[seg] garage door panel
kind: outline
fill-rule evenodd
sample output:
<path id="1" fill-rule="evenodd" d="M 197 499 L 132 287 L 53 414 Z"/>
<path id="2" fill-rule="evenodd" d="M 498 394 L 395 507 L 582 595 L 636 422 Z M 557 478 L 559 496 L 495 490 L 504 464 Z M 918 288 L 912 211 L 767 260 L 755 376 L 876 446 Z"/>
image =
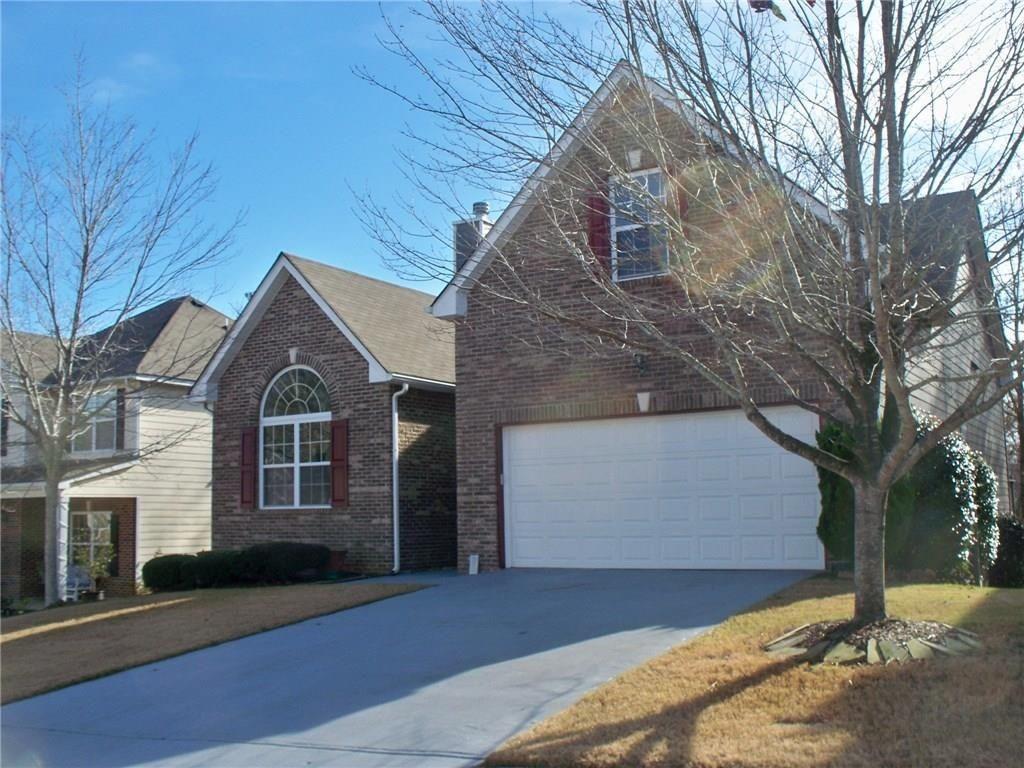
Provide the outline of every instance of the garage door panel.
<path id="1" fill-rule="evenodd" d="M 819 496 L 809 493 L 805 494 L 781 494 L 783 518 L 787 520 L 800 520 L 812 519 L 816 522 L 819 515 Z"/>
<path id="2" fill-rule="evenodd" d="M 680 496 L 668 496 L 657 499 L 659 521 L 660 520 L 667 523 L 672 522 L 690 522 L 693 518 L 692 510 L 693 506 L 692 499 Z"/>
<path id="3" fill-rule="evenodd" d="M 762 494 L 755 495 L 743 495 L 738 498 L 740 519 L 745 522 L 761 521 L 765 520 L 774 521 L 778 518 L 777 507 L 778 498 L 774 495 Z"/>
<path id="4" fill-rule="evenodd" d="M 734 551 L 735 539 L 731 536 L 704 536 L 699 539 L 699 556 L 702 561 L 732 564 L 735 559 Z"/>
<path id="5" fill-rule="evenodd" d="M 813 466 L 770 443 L 737 411 L 509 427 L 504 430 L 506 561 L 513 566 L 724 568 L 821 568 L 824 554 L 815 533 L 818 511 L 817 479 Z M 817 418 L 793 407 L 771 409 L 769 418 L 806 440 L 814 440 Z"/>
<path id="6" fill-rule="evenodd" d="M 804 563 L 818 559 L 821 546 L 816 536 L 806 535 L 790 535 L 783 537 L 785 559 L 790 562 L 797 563 Z"/>
<path id="7" fill-rule="evenodd" d="M 695 541 L 692 537 L 684 536 L 665 536 L 660 539 L 662 558 L 661 567 L 693 567 Z"/>
<path id="8" fill-rule="evenodd" d="M 772 456 L 763 454 L 742 454 L 737 457 L 737 479 L 741 481 L 764 480 L 771 480 L 775 475 L 775 463 Z"/>

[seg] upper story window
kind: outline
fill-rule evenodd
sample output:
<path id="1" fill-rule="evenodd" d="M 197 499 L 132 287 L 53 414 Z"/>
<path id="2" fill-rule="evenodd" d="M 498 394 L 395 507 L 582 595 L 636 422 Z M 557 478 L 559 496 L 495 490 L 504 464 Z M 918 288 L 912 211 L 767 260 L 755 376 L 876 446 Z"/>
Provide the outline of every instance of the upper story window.
<path id="1" fill-rule="evenodd" d="M 330 406 L 327 390 L 320 376 L 308 367 L 294 366 L 279 373 L 267 388 L 261 409 L 260 430 L 260 506 L 266 508 L 325 507 L 331 504 L 330 448 Z"/>
<path id="2" fill-rule="evenodd" d="M 663 173 L 658 169 L 649 169 L 628 174 L 611 180 L 611 259 L 613 279 L 619 281 L 667 273 L 668 263 L 668 237 L 662 214 L 667 199 Z"/>
<path id="3" fill-rule="evenodd" d="M 106 451 L 113 451 L 117 446 L 118 414 L 117 399 L 112 391 L 93 394 L 85 405 L 84 412 L 92 414 L 85 429 L 73 438 L 71 448 L 73 452 Z"/>

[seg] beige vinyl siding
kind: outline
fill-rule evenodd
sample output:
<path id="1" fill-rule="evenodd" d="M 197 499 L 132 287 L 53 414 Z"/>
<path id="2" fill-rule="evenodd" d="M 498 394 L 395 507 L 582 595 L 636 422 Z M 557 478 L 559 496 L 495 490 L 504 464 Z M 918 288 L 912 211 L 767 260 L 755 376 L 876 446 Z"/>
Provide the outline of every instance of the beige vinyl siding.
<path id="1" fill-rule="evenodd" d="M 71 496 L 83 498 L 132 496 L 137 498 L 137 563 L 139 567 L 157 554 L 192 553 L 211 547 L 211 417 L 202 404 L 187 401 L 185 387 L 160 386 L 130 397 L 137 413 L 137 419 L 129 419 L 126 425 L 126 444 L 141 446 L 142 456 L 138 464 L 122 471 L 73 486 Z"/>
<path id="2" fill-rule="evenodd" d="M 28 442 L 28 436 L 22 426 L 11 417 L 8 422 L 8 430 L 7 453 L 2 459 L 2 464 L 13 467 L 27 464 L 32 456 L 32 449 Z M 26 410 L 25 395 L 19 391 L 11 394 L 11 409 L 23 414 Z"/>
<path id="3" fill-rule="evenodd" d="M 923 385 L 913 396 L 919 408 L 940 418 L 948 416 L 963 400 L 973 383 L 969 381 L 954 381 L 957 377 L 970 375 L 972 363 L 985 370 L 991 362 L 991 354 L 984 340 L 983 328 L 976 314 L 978 306 L 972 295 L 966 295 L 957 308 L 964 317 L 962 322 L 952 324 L 925 350 L 914 359 L 908 370 L 908 377 L 912 384 L 934 377 L 938 380 Z M 1008 509 L 1008 491 L 1006 483 L 1006 461 L 1004 431 L 1004 412 L 1002 403 L 964 425 L 960 432 L 968 443 L 983 454 L 996 473 L 999 486 L 1000 509 L 1005 513 Z M 958 276 L 958 290 L 963 290 L 968 277 L 962 274 Z M 964 259 L 961 270 L 968 268 Z"/>

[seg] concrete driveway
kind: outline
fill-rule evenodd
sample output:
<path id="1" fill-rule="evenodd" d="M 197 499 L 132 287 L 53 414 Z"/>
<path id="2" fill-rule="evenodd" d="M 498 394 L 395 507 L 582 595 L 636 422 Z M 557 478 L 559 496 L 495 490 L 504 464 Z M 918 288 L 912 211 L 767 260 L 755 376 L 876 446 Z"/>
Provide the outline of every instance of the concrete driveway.
<path id="1" fill-rule="evenodd" d="M 473 766 L 507 737 L 566 706 L 611 677 L 703 631 L 734 613 L 806 575 L 798 572 L 514 570 L 472 577 L 437 574 L 400 577 L 437 585 L 432 588 L 166 660 L 6 706 L 1 710 L 3 766 L 344 766 L 348 768 L 387 766 Z"/>

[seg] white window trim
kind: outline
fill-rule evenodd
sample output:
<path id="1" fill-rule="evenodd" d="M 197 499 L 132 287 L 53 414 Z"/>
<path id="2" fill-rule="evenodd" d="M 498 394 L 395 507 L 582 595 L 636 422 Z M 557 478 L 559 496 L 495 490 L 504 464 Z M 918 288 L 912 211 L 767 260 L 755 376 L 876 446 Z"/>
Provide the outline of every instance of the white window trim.
<path id="1" fill-rule="evenodd" d="M 70 453 L 104 455 L 113 453 L 117 451 L 117 420 L 116 392 L 114 397 L 107 402 L 104 407 L 114 406 L 114 416 L 104 416 L 98 411 L 89 418 L 87 430 L 72 438 L 70 445 Z M 110 448 L 104 447 L 96 448 L 97 427 L 99 423 L 113 422 L 113 444 Z M 89 434 L 89 448 L 75 448 L 75 442 L 85 434 Z M 95 394 L 90 400 L 101 395 Z M 86 409 L 92 407 L 87 402 Z"/>
<path id="2" fill-rule="evenodd" d="M 617 233 L 652 227 L 655 222 L 649 222 L 645 224 L 630 224 L 617 226 L 617 210 L 614 204 L 614 194 L 610 194 L 610 220 L 609 225 L 612 278 L 614 282 L 620 283 L 660 276 L 669 274 L 668 263 L 668 243 L 665 244 L 664 266 L 661 270 L 642 274 L 620 277 L 618 273 Z M 662 177 L 661 194 L 658 199 L 664 206 L 667 201 L 667 187 L 664 173 L 660 167 L 639 170 L 616 175 L 610 181 L 613 188 L 616 183 L 624 182 L 657 173 Z"/>
<path id="3" fill-rule="evenodd" d="M 109 515 L 108 527 L 113 522 L 114 514 L 112 510 L 90 510 L 88 511 L 74 511 L 70 513 L 68 541 L 68 548 L 69 564 L 74 561 L 73 554 L 75 548 L 86 546 L 85 544 L 74 542 L 73 537 L 74 526 L 73 521 L 76 516 L 83 516 L 87 518 L 91 515 Z M 97 544 L 90 534 L 90 541 L 88 542 L 89 552 L 88 564 L 91 566 L 95 558 L 95 550 L 97 546 L 111 546 L 116 554 L 117 543 L 112 540 L 104 544 Z M 87 528 L 91 531 L 94 530 L 93 526 L 87 524 Z"/>
<path id="4" fill-rule="evenodd" d="M 259 508 L 263 510 L 298 509 L 331 509 L 331 503 L 324 504 L 304 505 L 299 503 L 301 492 L 301 467 L 330 466 L 330 460 L 319 462 L 300 462 L 301 448 L 299 440 L 299 429 L 301 423 L 325 422 L 329 424 L 332 419 L 332 412 L 321 412 L 282 416 L 267 417 L 263 416 L 266 403 L 266 399 L 277 380 L 289 371 L 300 369 L 310 371 L 323 381 L 321 375 L 309 366 L 299 365 L 291 365 L 279 371 L 266 386 L 260 401 L 257 449 Z M 293 460 L 289 463 L 281 464 L 264 464 L 264 427 L 292 425 Z M 265 503 L 264 489 L 266 469 L 290 468 L 293 470 L 293 503 L 286 505 L 269 505 Z M 331 451 L 330 434 L 328 434 L 328 451 Z"/>

